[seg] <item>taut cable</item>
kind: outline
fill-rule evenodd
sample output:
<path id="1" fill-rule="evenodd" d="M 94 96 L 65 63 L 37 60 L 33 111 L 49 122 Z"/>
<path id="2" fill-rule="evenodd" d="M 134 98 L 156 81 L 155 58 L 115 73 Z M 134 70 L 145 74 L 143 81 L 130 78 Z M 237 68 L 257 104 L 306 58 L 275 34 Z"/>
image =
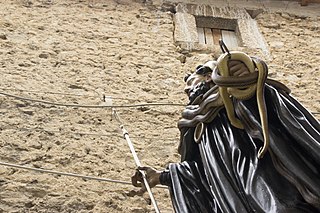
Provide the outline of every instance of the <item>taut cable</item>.
<path id="1" fill-rule="evenodd" d="M 14 95 L 0 91 L 0 95 L 2 95 L 16 99 L 20 100 L 33 102 L 37 103 L 41 103 L 49 105 L 60 106 L 68 107 L 85 108 L 130 108 L 148 106 L 185 106 L 185 104 L 171 103 L 143 103 L 135 104 L 115 105 L 88 105 L 72 104 L 52 102 L 44 100 L 35 99 L 27 98 L 15 95 Z"/>
<path id="2" fill-rule="evenodd" d="M 132 183 L 128 181 L 117 180 L 106 178 L 90 176 L 72 173 L 56 171 L 52 170 L 48 170 L 39 168 L 30 167 L 16 164 L 3 162 L 0 161 L 0 165 L 8 167 L 21 169 L 39 172 L 63 176 L 67 176 L 71 177 L 80 178 L 88 180 L 92 180 L 104 182 L 118 183 L 128 185 L 132 185 Z M 160 188 L 167 189 L 167 187 L 165 186 L 157 186 L 155 187 Z"/>
<path id="3" fill-rule="evenodd" d="M 72 173 L 62 172 L 51 170 L 42 169 L 38 168 L 28 167 L 26 166 L 9 163 L 4 162 L 0 162 L 0 165 L 10 167 L 22 169 L 34 171 L 39 172 L 52 174 L 64 176 L 68 176 L 85 179 L 89 180 L 93 180 L 100 181 L 117 183 L 126 184 L 128 185 L 131 184 L 130 182 L 117 180 L 112 180 L 112 179 L 96 177 L 83 175 Z"/>

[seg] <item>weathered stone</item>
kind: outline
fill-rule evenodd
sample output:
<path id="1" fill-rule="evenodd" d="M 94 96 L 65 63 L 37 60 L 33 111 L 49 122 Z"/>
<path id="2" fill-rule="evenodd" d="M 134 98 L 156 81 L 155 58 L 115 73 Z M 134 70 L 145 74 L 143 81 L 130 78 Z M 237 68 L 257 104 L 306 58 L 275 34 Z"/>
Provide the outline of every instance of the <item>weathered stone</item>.
<path id="1" fill-rule="evenodd" d="M 7 40 L 7 36 L 4 34 L 0 34 L 0 39 Z"/>

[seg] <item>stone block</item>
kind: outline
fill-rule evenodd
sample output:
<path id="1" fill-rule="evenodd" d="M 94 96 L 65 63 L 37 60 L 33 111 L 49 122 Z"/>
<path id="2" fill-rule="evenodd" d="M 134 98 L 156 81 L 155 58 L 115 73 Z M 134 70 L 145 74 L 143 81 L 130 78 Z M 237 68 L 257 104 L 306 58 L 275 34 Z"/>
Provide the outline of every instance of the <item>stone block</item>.
<path id="1" fill-rule="evenodd" d="M 245 1 L 241 0 L 240 1 L 236 0 L 229 0 L 228 3 L 230 7 L 234 7 L 250 9 L 258 9 L 263 8 L 263 6 L 262 2 L 258 1 L 249 0 Z"/>
<path id="2" fill-rule="evenodd" d="M 242 46 L 253 48 L 261 49 L 264 51 L 268 51 L 268 49 L 265 41 L 263 37 L 258 28 L 258 25 L 256 21 L 252 19 L 250 20 L 243 20 L 239 19 L 238 22 L 238 28 L 241 40 L 242 40 Z"/>
<path id="3" fill-rule="evenodd" d="M 179 42 L 192 43 L 198 42 L 198 35 L 196 29 L 196 23 L 195 18 L 192 14 L 177 12 L 174 16 L 175 27 L 174 34 L 175 42 Z"/>

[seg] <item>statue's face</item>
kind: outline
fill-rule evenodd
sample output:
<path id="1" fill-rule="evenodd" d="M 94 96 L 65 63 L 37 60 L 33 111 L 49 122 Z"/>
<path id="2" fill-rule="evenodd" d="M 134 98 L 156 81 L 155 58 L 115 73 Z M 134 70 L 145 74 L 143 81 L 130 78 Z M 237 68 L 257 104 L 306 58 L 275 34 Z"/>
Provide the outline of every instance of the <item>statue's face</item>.
<path id="1" fill-rule="evenodd" d="M 184 89 L 189 98 L 190 103 L 192 103 L 195 99 L 195 98 L 201 94 L 203 94 L 210 89 L 211 76 L 210 74 L 212 73 L 208 73 L 203 75 L 195 73 L 193 73 L 188 77 L 186 81 L 186 85 Z"/>
<path id="2" fill-rule="evenodd" d="M 186 85 L 184 89 L 185 92 L 188 96 L 189 97 L 191 91 L 200 83 L 206 81 L 206 76 L 194 73 L 192 74 L 188 77 L 186 81 Z"/>

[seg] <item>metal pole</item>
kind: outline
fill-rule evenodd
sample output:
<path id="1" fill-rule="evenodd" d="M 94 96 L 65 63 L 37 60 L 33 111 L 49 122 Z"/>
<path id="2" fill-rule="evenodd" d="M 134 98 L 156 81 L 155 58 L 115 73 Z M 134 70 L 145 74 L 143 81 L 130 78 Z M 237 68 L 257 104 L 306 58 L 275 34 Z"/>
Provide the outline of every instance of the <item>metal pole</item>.
<path id="1" fill-rule="evenodd" d="M 132 143 L 129 137 L 129 133 L 127 131 L 124 127 L 123 123 L 121 122 L 120 118 L 117 113 L 115 109 L 112 109 L 113 112 L 112 112 L 116 120 L 120 123 L 120 127 L 122 131 L 123 135 L 127 142 L 134 159 L 135 162 L 138 167 L 142 166 L 141 165 L 140 161 L 136 153 Z M 139 171 L 141 172 L 144 183 L 150 197 L 152 203 L 155 209 L 156 213 L 160 213 L 160 211 L 155 200 L 148 182 L 144 171 Z"/>

